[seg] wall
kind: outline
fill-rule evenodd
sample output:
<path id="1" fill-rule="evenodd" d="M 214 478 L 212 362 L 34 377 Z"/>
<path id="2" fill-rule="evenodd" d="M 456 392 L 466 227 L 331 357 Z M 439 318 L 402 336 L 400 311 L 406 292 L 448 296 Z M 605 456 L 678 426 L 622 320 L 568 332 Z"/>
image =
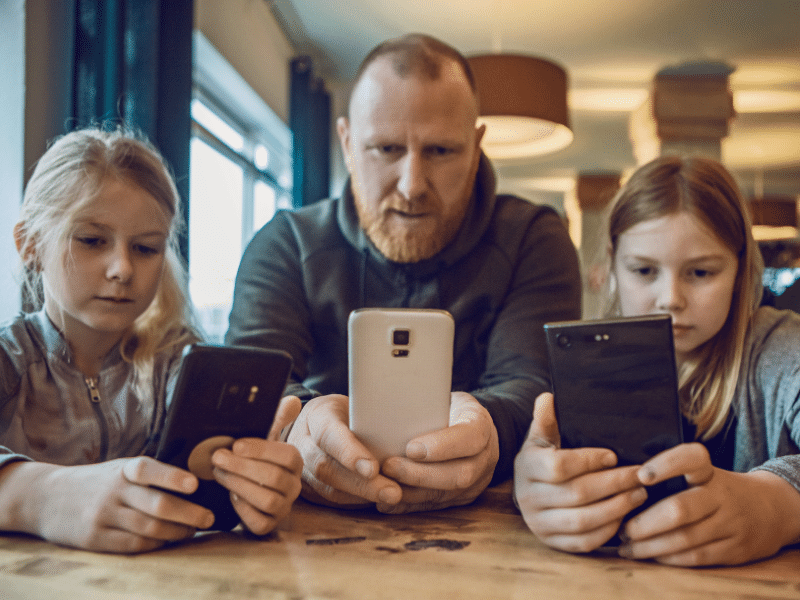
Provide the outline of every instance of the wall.
<path id="1" fill-rule="evenodd" d="M 283 121 L 288 123 L 289 83 L 289 60 L 295 53 L 274 18 L 265 0 L 195 0 L 195 26 L 227 60 Z"/>
<path id="2" fill-rule="evenodd" d="M 3 183 L 0 189 L 0 268 L 0 322 L 12 316 L 20 309 L 20 295 L 13 292 L 18 289 L 12 266 L 18 262 L 11 229 L 16 220 L 23 189 L 24 106 L 25 102 L 24 57 L 25 0 L 7 0 L 0 3 L 0 21 L 3 25 L 3 34 L 0 38 L 0 56 L 4 57 L 0 64 L 0 105 L 3 109 L 0 113 L 0 138 L 3 142 L 0 151 L 0 179 Z"/>

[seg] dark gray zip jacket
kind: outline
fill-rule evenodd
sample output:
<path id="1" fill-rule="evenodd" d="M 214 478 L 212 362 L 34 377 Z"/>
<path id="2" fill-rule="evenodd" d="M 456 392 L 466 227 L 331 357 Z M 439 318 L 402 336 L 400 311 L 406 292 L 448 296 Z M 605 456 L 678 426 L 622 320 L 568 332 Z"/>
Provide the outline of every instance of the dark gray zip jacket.
<path id="1" fill-rule="evenodd" d="M 539 393 L 550 390 L 549 369 L 542 326 L 545 322 L 580 318 L 581 287 L 577 255 L 562 221 L 554 210 L 509 195 L 495 195 L 495 177 L 488 159 L 482 157 L 468 212 L 456 238 L 433 258 L 413 264 L 400 264 L 387 260 L 373 245 L 359 225 L 348 180 L 343 198 L 325 200 L 298 210 L 280 212 L 254 236 L 244 254 L 237 277 L 226 343 L 284 349 L 293 356 L 294 368 L 287 391 L 305 400 L 333 393 L 348 394 L 347 322 L 350 311 L 365 307 L 409 307 L 445 309 L 453 315 L 456 326 L 452 390 L 469 392 L 490 412 L 499 435 L 500 458 L 492 481 L 499 482 L 512 475 L 513 460 L 531 424 L 533 401 Z"/>

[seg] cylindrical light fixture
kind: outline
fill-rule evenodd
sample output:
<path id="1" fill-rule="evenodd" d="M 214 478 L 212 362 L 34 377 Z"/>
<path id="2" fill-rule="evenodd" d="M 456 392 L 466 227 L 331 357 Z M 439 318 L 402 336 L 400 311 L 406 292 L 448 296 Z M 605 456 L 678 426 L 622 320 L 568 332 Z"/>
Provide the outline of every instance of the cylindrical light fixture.
<path id="1" fill-rule="evenodd" d="M 485 122 L 487 127 L 482 144 L 485 153 L 492 159 L 515 159 L 546 154 L 562 149 L 572 143 L 573 135 L 569 123 L 567 103 L 567 76 L 565 70 L 558 65 L 546 60 L 529 56 L 513 54 L 488 54 L 467 58 L 474 74 L 480 107 L 480 122 Z"/>

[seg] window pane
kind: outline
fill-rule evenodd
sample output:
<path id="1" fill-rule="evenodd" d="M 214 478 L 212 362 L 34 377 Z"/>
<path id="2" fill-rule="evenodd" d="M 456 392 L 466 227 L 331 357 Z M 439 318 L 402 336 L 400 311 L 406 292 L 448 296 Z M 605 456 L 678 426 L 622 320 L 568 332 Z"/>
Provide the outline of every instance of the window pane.
<path id="1" fill-rule="evenodd" d="M 235 277 L 241 256 L 243 171 L 240 167 L 197 138 L 193 138 L 191 144 L 189 231 L 189 291 L 204 330 L 212 342 L 221 342 L 227 327 L 227 319 L 231 307 Z"/>
<path id="2" fill-rule="evenodd" d="M 257 231 L 273 217 L 276 211 L 276 192 L 273 187 L 261 181 L 256 181 L 255 185 L 254 194 L 253 221 L 254 233 Z"/>
<path id="3" fill-rule="evenodd" d="M 236 151 L 241 151 L 244 147 L 244 138 L 232 127 L 220 117 L 205 105 L 197 99 L 193 99 L 191 103 L 191 115 L 193 119 L 204 127 L 226 145 Z"/>

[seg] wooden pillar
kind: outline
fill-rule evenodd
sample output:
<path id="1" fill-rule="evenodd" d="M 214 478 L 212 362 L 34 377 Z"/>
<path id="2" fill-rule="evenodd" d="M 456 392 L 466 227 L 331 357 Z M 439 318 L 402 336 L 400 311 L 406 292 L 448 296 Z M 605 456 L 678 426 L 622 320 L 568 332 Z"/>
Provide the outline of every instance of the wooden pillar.
<path id="1" fill-rule="evenodd" d="M 733 100 L 728 81 L 733 68 L 722 62 L 698 62 L 664 68 L 657 73 L 653 82 L 653 89 L 648 101 L 633 113 L 630 123 L 630 135 L 638 165 L 662 155 L 700 156 L 721 160 L 721 140 L 728 135 L 730 121 L 735 115 Z"/>
<path id="2" fill-rule="evenodd" d="M 611 201 L 620 187 L 620 173 L 580 173 L 577 180 L 576 193 L 581 213 L 581 235 L 579 251 L 583 284 L 582 318 L 597 318 L 603 316 L 602 295 L 603 286 L 608 275 L 607 246 L 607 219 Z"/>

